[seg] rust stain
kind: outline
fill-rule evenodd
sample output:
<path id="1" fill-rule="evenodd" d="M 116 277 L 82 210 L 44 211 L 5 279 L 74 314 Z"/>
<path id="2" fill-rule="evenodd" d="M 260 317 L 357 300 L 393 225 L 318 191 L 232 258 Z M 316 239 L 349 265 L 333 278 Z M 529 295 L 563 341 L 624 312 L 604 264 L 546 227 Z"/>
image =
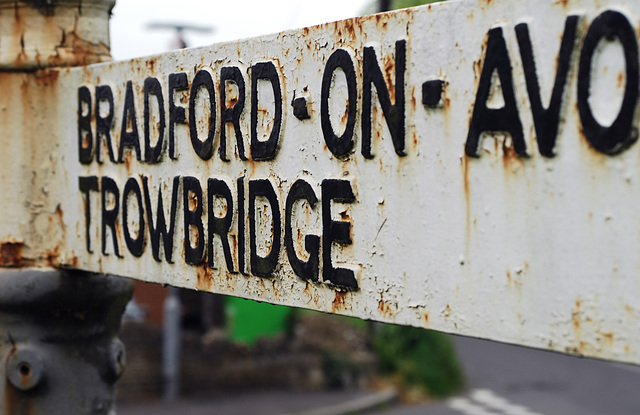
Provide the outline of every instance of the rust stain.
<path id="1" fill-rule="evenodd" d="M 332 312 L 336 313 L 342 311 L 346 309 L 346 298 L 348 294 L 347 292 L 342 292 L 338 291 L 337 293 L 336 291 L 335 297 L 332 303 Z"/>
<path id="2" fill-rule="evenodd" d="M 411 98 L 411 105 L 414 112 L 417 110 L 417 106 L 416 91 L 416 87 L 414 86 L 412 87 Z"/>
<path id="3" fill-rule="evenodd" d="M 4 389 L 3 402 L 4 414 L 8 414 L 27 415 L 35 413 L 32 407 L 32 400 L 26 395 L 20 392 L 12 385 L 7 382 Z"/>
<path id="4" fill-rule="evenodd" d="M 569 4 L 569 0 L 557 0 L 556 4 L 560 4 L 562 7 L 566 9 L 567 8 Z"/>
<path id="5" fill-rule="evenodd" d="M 429 326 L 429 314 L 427 313 L 426 312 L 423 316 L 425 323 L 425 325 Z"/>
<path id="6" fill-rule="evenodd" d="M 57 246 L 53 249 L 49 250 L 45 253 L 45 258 L 46 262 L 49 266 L 54 267 L 59 265 L 59 261 L 58 259 L 60 256 L 60 248 L 61 247 Z"/>
<path id="7" fill-rule="evenodd" d="M 233 234 L 230 235 L 230 237 L 232 245 L 232 252 L 237 253 L 238 253 L 238 246 L 237 235 Z M 211 254 L 213 254 L 212 252 Z"/>
<path id="8" fill-rule="evenodd" d="M 473 63 L 473 70 L 475 79 L 478 81 L 481 73 L 482 71 L 482 63 L 480 59 L 479 60 L 475 60 Z M 483 45 L 483 51 L 486 47 L 486 39 Z"/>
<path id="9" fill-rule="evenodd" d="M 350 36 L 350 37 L 355 38 L 355 28 L 353 20 L 347 20 L 345 21 L 344 22 L 344 27 L 346 31 Z"/>
<path id="10" fill-rule="evenodd" d="M 40 85 L 49 86 L 55 84 L 59 76 L 59 71 L 55 69 L 48 68 L 46 69 L 37 70 L 35 74 L 36 78 L 36 82 Z"/>
<path id="11" fill-rule="evenodd" d="M 198 290 L 203 291 L 211 291 L 213 279 L 212 271 L 205 262 L 201 267 L 197 269 L 196 278 L 197 276 L 197 282 L 196 286 Z"/>
<path id="12" fill-rule="evenodd" d="M 74 31 L 65 33 L 60 44 L 55 47 L 64 53 L 58 53 L 47 58 L 47 66 L 84 66 L 93 63 L 98 63 L 109 59 L 110 55 L 110 50 L 109 46 L 103 43 L 93 43 L 82 38 Z"/>
<path id="13" fill-rule="evenodd" d="M 471 216 L 470 208 L 471 210 L 470 201 L 470 197 L 469 174 L 469 160 L 466 154 L 467 153 L 463 153 L 462 161 L 463 177 L 463 185 L 465 201 L 466 209 L 466 238 L 468 242 L 470 238 L 470 214 Z"/>
<path id="14" fill-rule="evenodd" d="M 59 225 L 62 232 L 63 238 L 64 239 L 66 239 L 66 227 L 64 223 L 64 212 L 63 212 L 60 204 L 58 204 L 55 211 L 55 215 L 58 220 L 58 225 Z"/>
<path id="15" fill-rule="evenodd" d="M 617 78 L 617 85 L 619 89 L 622 89 L 624 86 L 624 78 L 625 76 L 623 72 L 619 72 Z"/>
<path id="16" fill-rule="evenodd" d="M 447 304 L 444 311 L 442 313 L 443 317 L 447 318 L 450 317 L 451 313 L 451 308 L 449 304 Z"/>
<path id="17" fill-rule="evenodd" d="M 117 239 L 118 241 L 122 241 L 123 239 L 122 230 L 122 226 L 120 222 L 118 221 L 115 222 L 115 227 Z"/>
<path id="18" fill-rule="evenodd" d="M 381 299 L 380 301 L 379 299 L 378 310 L 379 312 L 384 315 L 390 315 L 394 314 L 394 311 L 390 304 Z"/>
<path id="19" fill-rule="evenodd" d="M 393 76 L 392 76 L 395 71 L 395 59 L 390 56 L 386 56 L 382 59 L 384 59 L 384 71 L 386 82 L 388 86 L 393 86 L 394 84 L 393 80 Z M 396 102 L 395 92 L 395 88 L 389 88 L 388 90 L 391 101 Z"/>
<path id="20" fill-rule="evenodd" d="M 513 164 L 523 165 L 523 161 L 521 157 L 516 153 L 515 148 L 511 139 L 505 138 L 502 144 L 502 157 L 503 167 L 507 170 L 515 166 Z"/>
<path id="21" fill-rule="evenodd" d="M 581 328 L 580 322 L 581 310 L 581 300 L 577 299 L 575 303 L 575 309 L 572 314 L 572 320 L 574 327 L 577 332 L 579 332 Z"/>
<path id="22" fill-rule="evenodd" d="M 635 311 L 632 306 L 626 305 L 624 306 L 625 310 L 631 317 L 635 317 Z"/>
<path id="23" fill-rule="evenodd" d="M 150 59 L 146 61 L 146 67 L 150 70 L 148 71 L 154 72 L 156 61 L 155 59 Z"/>
<path id="24" fill-rule="evenodd" d="M 79 260 L 77 256 L 74 256 L 68 261 L 68 265 L 72 268 L 78 268 L 78 266 Z"/>
<path id="25" fill-rule="evenodd" d="M 609 346 L 612 346 L 614 342 L 614 333 L 612 332 L 604 332 L 606 333 L 602 333 L 602 335 L 605 340 Z"/>
<path id="26" fill-rule="evenodd" d="M 20 267 L 25 265 L 25 262 L 22 256 L 22 252 L 24 247 L 24 242 L 5 242 L 0 245 L 0 266 L 9 267 Z"/>
<path id="27" fill-rule="evenodd" d="M 510 284 L 512 283 L 512 278 L 510 270 L 507 270 L 506 274 L 509 285 Z"/>
<path id="28" fill-rule="evenodd" d="M 133 153 L 129 151 L 125 151 L 124 156 L 125 168 L 128 176 L 132 176 L 132 166 Z"/>

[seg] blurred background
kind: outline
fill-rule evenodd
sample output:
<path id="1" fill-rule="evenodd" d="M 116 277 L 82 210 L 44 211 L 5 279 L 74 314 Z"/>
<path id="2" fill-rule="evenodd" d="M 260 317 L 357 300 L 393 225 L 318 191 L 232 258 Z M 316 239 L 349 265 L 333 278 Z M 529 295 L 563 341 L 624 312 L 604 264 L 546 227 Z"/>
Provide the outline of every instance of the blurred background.
<path id="1" fill-rule="evenodd" d="M 115 59 L 119 60 L 160 53 L 176 47 L 174 34 L 171 30 L 149 29 L 149 26 L 158 23 L 187 24 L 201 28 L 209 28 L 210 32 L 187 31 L 184 36 L 189 46 L 198 46 L 250 37 L 359 16 L 372 8 L 371 0 L 325 0 L 321 1 L 279 0 L 270 1 L 258 0 L 226 1 L 187 0 L 160 2 L 156 0 L 118 0 L 114 9 L 111 24 L 112 53 Z"/>
<path id="2" fill-rule="evenodd" d="M 640 414 L 640 370 L 633 366 L 583 359 L 479 340 L 449 336 L 421 329 L 393 326 L 204 293 L 169 288 L 137 281 L 135 295 L 125 314 L 121 336 L 127 347 L 127 369 L 119 384 L 119 415 L 180 414 L 345 414 L 370 413 L 393 415 L 429 414 L 438 415 L 551 415 Z M 207 45 L 359 16 L 383 10 L 414 6 L 432 1 L 392 0 L 240 0 L 228 2 L 197 0 L 162 2 L 154 0 L 118 0 L 111 22 L 112 55 L 119 60 L 161 53 L 178 47 Z"/>

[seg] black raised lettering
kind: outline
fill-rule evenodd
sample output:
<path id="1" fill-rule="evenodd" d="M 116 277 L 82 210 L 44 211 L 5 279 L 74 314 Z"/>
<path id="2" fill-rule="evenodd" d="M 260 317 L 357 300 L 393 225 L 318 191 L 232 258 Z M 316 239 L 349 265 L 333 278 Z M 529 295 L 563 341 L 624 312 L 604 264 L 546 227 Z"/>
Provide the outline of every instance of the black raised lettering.
<path id="1" fill-rule="evenodd" d="M 137 120 L 134 98 L 132 84 L 131 80 L 126 82 L 125 103 L 123 112 L 121 132 L 118 157 L 119 162 L 123 162 L 123 155 L 126 147 L 133 148 L 136 154 L 136 158 L 139 162 L 141 159 L 140 143 L 138 131 Z"/>
<path id="2" fill-rule="evenodd" d="M 168 90 L 169 113 L 169 157 L 172 159 L 177 159 L 177 156 L 175 148 L 175 126 L 177 123 L 186 124 L 186 120 L 185 107 L 180 106 L 175 104 L 175 91 L 183 91 L 188 89 L 188 78 L 186 73 L 171 73 L 168 78 L 169 92 Z"/>
<path id="3" fill-rule="evenodd" d="M 160 161 L 164 146 L 164 139 L 166 123 L 165 120 L 164 99 L 161 85 L 158 79 L 153 77 L 145 78 L 144 85 L 144 137 L 145 145 L 144 160 L 148 163 L 156 163 Z M 158 138 L 155 146 L 151 146 L 151 126 L 150 99 L 150 95 L 154 95 L 157 101 L 158 105 L 157 123 L 158 127 Z"/>
<path id="4" fill-rule="evenodd" d="M 577 24 L 580 16 L 569 16 L 565 23 L 565 28 L 558 56 L 556 75 L 549 106 L 545 109 L 541 101 L 540 91 L 532 45 L 529 34 L 528 25 L 524 23 L 518 24 L 515 28 L 524 70 L 527 88 L 536 132 L 539 151 L 543 156 L 553 157 L 559 126 L 561 108 L 575 42 Z"/>
<path id="5" fill-rule="evenodd" d="M 518 111 L 513 83 L 511 62 L 503 35 L 502 27 L 489 30 L 485 57 L 465 147 L 466 154 L 471 157 L 479 157 L 480 136 L 484 132 L 509 132 L 516 153 L 521 156 L 527 155 L 522 126 Z M 505 104 L 501 109 L 487 108 L 487 102 L 491 90 L 493 71 L 497 71 Z"/>
<path id="6" fill-rule="evenodd" d="M 220 74 L 220 84 L 219 89 L 220 93 L 221 119 L 220 146 L 219 151 L 221 160 L 228 161 L 226 150 L 227 140 L 227 124 L 231 123 L 234 129 L 239 157 L 243 160 L 246 160 L 244 145 L 244 141 L 240 127 L 240 117 L 244 109 L 245 99 L 245 81 L 239 68 L 235 67 L 222 67 Z M 227 106 L 227 85 L 231 83 L 235 84 L 238 89 L 238 93 L 237 100 L 231 102 L 231 106 Z"/>
<path id="7" fill-rule="evenodd" d="M 192 146 L 197 155 L 203 160 L 207 160 L 211 158 L 213 153 L 213 145 L 215 136 L 216 110 L 215 91 L 212 77 L 209 71 L 202 69 L 197 72 L 193 80 L 190 92 L 189 103 L 189 129 Z M 208 124 L 209 125 L 207 137 L 204 141 L 200 140 L 198 134 L 196 116 L 196 100 L 198 91 L 201 87 L 205 87 L 208 93 L 210 110 Z"/>
<path id="8" fill-rule="evenodd" d="M 238 209 L 238 264 L 239 270 L 243 275 L 247 275 L 245 262 L 246 258 L 245 247 L 246 242 L 245 219 L 245 187 L 244 176 L 242 176 L 237 179 Z"/>
<path id="9" fill-rule="evenodd" d="M 91 124 L 92 116 L 92 102 L 91 93 L 88 87 L 83 86 L 78 89 L 78 107 L 77 111 L 78 119 L 78 139 L 79 161 L 82 164 L 90 164 L 93 159 L 93 136 Z"/>
<path id="10" fill-rule="evenodd" d="M 114 115 L 114 100 L 112 91 L 110 86 L 106 85 L 101 85 L 96 87 L 95 98 L 96 137 L 96 159 L 98 163 L 102 163 L 101 155 L 102 145 L 101 141 L 103 136 L 105 140 L 109 158 L 111 162 L 115 163 L 116 162 L 112 144 L 111 131 Z M 102 106 L 106 102 L 109 111 L 103 116 Z"/>
<path id="11" fill-rule="evenodd" d="M 354 144 L 353 135 L 355 126 L 357 105 L 357 81 L 352 59 L 349 53 L 343 49 L 339 49 L 334 51 L 327 61 L 323 75 L 321 87 L 321 126 L 324 138 L 328 148 L 335 157 L 344 158 L 353 150 Z M 347 120 L 345 130 L 342 135 L 338 137 L 333 129 L 329 115 L 329 98 L 331 89 L 333 74 L 339 68 L 342 70 L 346 78 L 348 92 L 347 115 Z"/>
<path id="12" fill-rule="evenodd" d="M 183 179 L 183 195 L 184 217 L 184 240 L 185 262 L 189 264 L 196 265 L 202 264 L 204 259 L 205 237 L 202 219 L 203 207 L 203 198 L 202 189 L 199 181 L 196 177 L 185 176 Z M 192 243 L 191 233 L 192 227 L 196 229 L 195 246 Z"/>
<path id="13" fill-rule="evenodd" d="M 362 121 L 362 153 L 364 157 L 370 159 L 374 157 L 371 151 L 372 123 L 371 117 L 372 107 L 372 85 L 375 86 L 379 102 L 388 127 L 390 132 L 395 151 L 398 156 L 405 156 L 405 83 L 406 51 L 406 40 L 398 40 L 395 45 L 396 50 L 395 63 L 395 104 L 391 104 L 390 95 L 373 47 L 365 47 L 363 54 L 363 88 Z"/>
<path id="14" fill-rule="evenodd" d="M 584 39 L 579 64 L 577 98 L 578 108 L 585 136 L 589 143 L 598 151 L 608 154 L 615 154 L 625 149 L 637 139 L 637 129 L 633 127 L 633 121 L 638 101 L 639 87 L 639 67 L 638 46 L 633 27 L 627 18 L 620 12 L 608 10 L 599 15 L 592 23 Z M 592 65 L 593 56 L 599 43 L 603 40 L 608 40 L 615 37 L 619 39 L 624 50 L 626 70 L 626 82 L 624 95 L 620 111 L 616 118 L 610 126 L 603 126 L 595 119 L 589 103 Z"/>
<path id="15" fill-rule="evenodd" d="M 215 268 L 214 241 L 214 235 L 218 235 L 222 243 L 223 250 L 227 269 L 230 272 L 235 273 L 229 241 L 228 233 L 231 227 L 234 211 L 233 199 L 229 186 L 222 180 L 209 178 L 208 183 L 208 263 L 210 268 Z M 215 199 L 217 195 L 224 199 L 226 206 L 226 214 L 222 217 L 216 217 L 214 210 Z"/>
<path id="16" fill-rule="evenodd" d="M 124 238 L 128 249 L 131 254 L 136 257 L 140 257 L 144 251 L 145 233 L 145 227 L 143 201 L 140 187 L 137 180 L 131 176 L 127 181 L 124 188 L 122 197 L 123 223 Z M 137 236 L 133 237 L 130 229 L 129 228 L 129 212 L 128 199 L 131 193 L 136 197 L 136 203 L 138 207 L 138 216 L 136 222 L 138 225 Z"/>
<path id="17" fill-rule="evenodd" d="M 250 241 L 250 264 L 252 274 L 261 277 L 272 277 L 277 265 L 281 246 L 281 222 L 280 207 L 276 193 L 272 184 L 268 179 L 249 180 L 249 209 Z M 256 213 L 255 204 L 256 197 L 262 197 L 266 198 L 269 204 L 272 215 L 272 242 L 270 252 L 264 257 L 260 257 L 257 253 Z"/>
<path id="18" fill-rule="evenodd" d="M 346 221 L 333 221 L 331 214 L 331 209 L 332 201 L 343 203 L 354 203 L 355 197 L 349 180 L 329 179 L 325 179 L 322 183 L 322 213 L 323 235 L 322 247 L 323 267 L 323 279 L 324 281 L 345 289 L 354 290 L 358 290 L 358 284 L 353 271 L 349 269 L 333 266 L 331 254 L 333 243 L 337 243 L 343 245 L 348 245 L 352 244 L 351 233 L 351 224 Z"/>
<path id="19" fill-rule="evenodd" d="M 115 181 L 108 177 L 103 176 L 101 179 L 102 214 L 102 253 L 107 256 L 107 242 L 106 231 L 108 227 L 111 233 L 114 250 L 114 252 L 117 257 L 121 257 L 119 250 L 117 230 L 117 221 L 119 210 L 119 204 L 120 194 L 119 189 Z M 111 194 L 113 201 L 113 207 L 109 209 L 107 201 L 108 194 Z"/>
<path id="20" fill-rule="evenodd" d="M 169 219 L 169 229 L 167 229 L 164 211 L 162 191 L 160 186 L 158 192 L 156 215 L 158 219 L 154 225 L 153 214 L 147 177 L 143 175 L 142 179 L 145 201 L 145 209 L 147 213 L 147 220 L 149 227 L 149 233 L 153 257 L 157 262 L 161 262 L 160 255 L 160 241 L 162 240 L 164 248 L 165 258 L 168 263 L 173 263 L 172 257 L 173 253 L 174 236 L 180 178 L 178 176 L 174 177 L 173 181 Z"/>
<path id="21" fill-rule="evenodd" d="M 86 246 L 87 252 L 92 253 L 91 246 L 90 236 L 91 220 L 91 214 L 90 191 L 99 191 L 98 178 L 95 176 L 90 176 L 88 177 L 79 177 L 79 190 L 84 193 L 85 209 L 85 220 L 86 242 Z"/>
<path id="22" fill-rule="evenodd" d="M 250 151 L 252 160 L 269 160 L 275 157 L 278 147 L 281 131 L 283 104 L 281 86 L 280 81 L 276 67 L 272 62 L 261 62 L 253 65 L 251 71 L 251 142 Z M 275 112 L 273 125 L 269 137 L 266 141 L 259 140 L 257 128 L 258 120 L 258 82 L 261 78 L 270 81 L 274 94 Z"/>
<path id="23" fill-rule="evenodd" d="M 318 282 L 319 264 L 320 237 L 316 235 L 306 235 L 304 239 L 304 248 L 309 255 L 309 259 L 306 261 L 301 260 L 296 254 L 293 238 L 292 218 L 293 212 L 293 207 L 296 201 L 301 200 L 305 200 L 313 210 L 318 200 L 316 195 L 310 184 L 302 179 L 298 179 L 293 183 L 286 199 L 285 216 L 285 233 L 284 242 L 290 265 L 295 273 L 301 278 L 315 282 Z"/>

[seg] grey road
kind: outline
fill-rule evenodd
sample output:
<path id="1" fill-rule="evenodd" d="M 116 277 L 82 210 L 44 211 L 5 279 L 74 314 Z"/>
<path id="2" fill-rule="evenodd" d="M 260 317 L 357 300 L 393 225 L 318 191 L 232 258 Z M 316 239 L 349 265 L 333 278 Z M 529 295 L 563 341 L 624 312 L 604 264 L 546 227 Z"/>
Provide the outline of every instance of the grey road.
<path id="1" fill-rule="evenodd" d="M 412 405 L 397 403 L 367 414 L 386 415 L 640 415 L 640 367 L 566 356 L 559 354 L 480 340 L 458 337 L 454 339 L 467 379 L 467 389 L 458 396 L 441 402 Z M 168 414 L 195 415 L 213 414 L 234 415 L 254 414 L 258 415 L 281 415 L 287 413 L 304 413 L 311 408 L 329 408 L 361 399 L 371 393 L 363 391 L 305 392 L 283 391 L 245 391 L 238 394 L 213 396 L 199 400 L 182 401 L 173 404 L 153 403 L 125 403 L 120 405 L 118 415 L 163 415 Z M 337 412 L 320 411 L 325 415 L 336 415 Z"/>
<path id="2" fill-rule="evenodd" d="M 640 367 L 567 356 L 559 354 L 467 338 L 456 338 L 457 350 L 468 380 L 467 390 L 460 396 L 438 403 L 410 406 L 398 406 L 374 413 L 390 415 L 581 415 L 640 415 Z"/>

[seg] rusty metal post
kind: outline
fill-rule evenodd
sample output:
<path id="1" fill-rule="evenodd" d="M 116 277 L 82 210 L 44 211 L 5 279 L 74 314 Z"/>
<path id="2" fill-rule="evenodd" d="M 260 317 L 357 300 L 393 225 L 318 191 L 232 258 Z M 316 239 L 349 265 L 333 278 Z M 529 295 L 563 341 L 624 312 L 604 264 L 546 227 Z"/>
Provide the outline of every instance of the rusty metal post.
<path id="1" fill-rule="evenodd" d="M 5 415 L 42 414 L 115 414 L 115 383 L 122 373 L 125 362 L 124 346 L 117 337 L 122 313 L 132 294 L 133 284 L 129 280 L 83 272 L 73 272 L 49 268 L 24 268 L 37 261 L 30 249 L 32 242 L 16 236 L 15 240 L 0 242 L 0 281 L 0 414 Z M 21 84 L 21 97 L 5 89 L 0 102 L 3 111 L 15 111 L 16 116 L 10 118 L 11 125 L 2 125 L 3 131 L 10 131 L 15 140 L 24 140 L 43 135 L 39 118 L 48 117 L 55 104 L 55 88 L 54 82 L 59 67 L 78 66 L 110 60 L 108 22 L 115 0 L 34 0 L 30 1 L 0 0 L 0 80 L 3 85 Z M 32 189 L 23 189 L 15 198 L 15 207 L 3 207 L 3 213 L 36 206 L 47 211 L 49 202 L 47 193 L 38 194 L 39 200 L 23 200 Z M 47 174 L 42 159 L 42 151 L 30 150 L 32 175 Z M 3 162 L 2 171 L 24 170 L 24 161 L 17 159 L 14 164 Z M 5 219 L 3 223 L 15 226 L 17 235 L 33 224 Z M 53 249 L 47 256 L 51 265 L 60 253 Z M 62 217 L 63 211 L 55 205 L 50 209 Z"/>

